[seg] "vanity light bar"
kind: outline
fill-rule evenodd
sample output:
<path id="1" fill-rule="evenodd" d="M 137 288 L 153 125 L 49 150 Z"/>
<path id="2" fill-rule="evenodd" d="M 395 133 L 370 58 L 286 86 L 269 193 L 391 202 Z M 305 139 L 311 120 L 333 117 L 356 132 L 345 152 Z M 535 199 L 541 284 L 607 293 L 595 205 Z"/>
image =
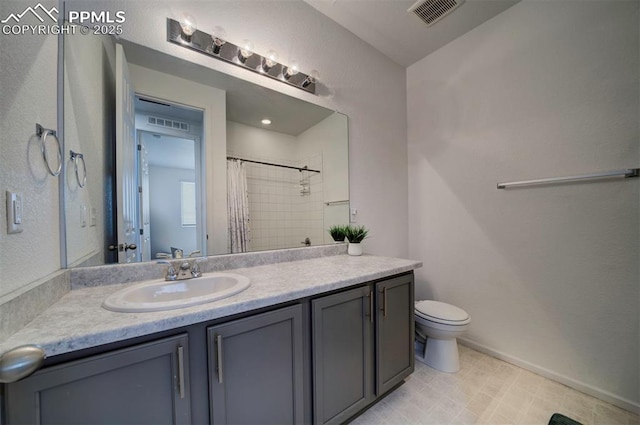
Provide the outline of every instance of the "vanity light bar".
<path id="1" fill-rule="evenodd" d="M 182 29 L 179 21 L 167 17 L 167 41 L 212 57 L 254 72 L 313 94 L 316 92 L 316 84 L 314 76 L 298 72 L 292 75 L 287 74 L 287 66 L 276 62 L 273 66 L 269 67 L 265 70 L 262 65 L 268 58 L 254 53 L 240 61 L 239 56 L 240 47 L 230 42 L 226 41 L 221 45 L 214 45 L 214 39 L 210 34 L 197 30 L 187 37 L 183 37 Z"/>

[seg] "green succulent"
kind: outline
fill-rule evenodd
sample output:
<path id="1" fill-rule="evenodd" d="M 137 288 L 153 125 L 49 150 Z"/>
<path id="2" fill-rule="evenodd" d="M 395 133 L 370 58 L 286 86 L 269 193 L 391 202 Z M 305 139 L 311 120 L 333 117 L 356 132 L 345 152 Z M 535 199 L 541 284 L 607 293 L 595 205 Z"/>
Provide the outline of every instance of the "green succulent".
<path id="1" fill-rule="evenodd" d="M 346 230 L 348 226 L 340 225 L 334 225 L 329 228 L 328 231 L 333 239 L 337 242 L 343 242 L 346 236 Z"/>
<path id="2" fill-rule="evenodd" d="M 345 231 L 345 235 L 350 243 L 359 243 L 363 241 L 368 235 L 368 230 L 363 225 L 357 226 L 347 225 Z"/>

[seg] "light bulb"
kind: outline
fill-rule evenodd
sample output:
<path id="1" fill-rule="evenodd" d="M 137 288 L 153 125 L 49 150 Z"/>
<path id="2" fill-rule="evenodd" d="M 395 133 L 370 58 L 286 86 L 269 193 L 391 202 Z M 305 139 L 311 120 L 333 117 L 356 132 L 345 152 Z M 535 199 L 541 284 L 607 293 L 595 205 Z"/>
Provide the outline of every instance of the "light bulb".
<path id="1" fill-rule="evenodd" d="M 274 50 L 269 50 L 269 51 L 266 56 L 262 58 L 261 64 L 259 70 L 266 73 L 267 72 L 277 64 L 278 56 L 277 52 Z"/>
<path id="2" fill-rule="evenodd" d="M 278 58 L 278 55 L 276 51 L 272 50 L 270 50 L 267 54 L 265 59 L 267 64 L 269 67 L 273 67 L 277 62 Z"/>
<path id="3" fill-rule="evenodd" d="M 262 119 L 261 123 L 265 125 L 269 125 L 271 124 L 271 120 L 269 119 L 265 119 L 267 118 L 263 119 Z"/>
<path id="4" fill-rule="evenodd" d="M 238 58 L 243 65 L 249 57 L 253 55 L 253 51 L 254 47 L 252 42 L 248 40 L 245 39 L 240 46 L 240 48 L 238 54 Z"/>
<path id="5" fill-rule="evenodd" d="M 290 78 L 295 75 L 298 74 L 299 70 L 299 65 L 297 61 L 293 60 L 291 60 L 283 76 L 285 80 L 291 79 Z"/>
<path id="6" fill-rule="evenodd" d="M 191 42 L 191 38 L 197 29 L 197 23 L 195 19 L 191 15 L 185 14 L 183 18 L 180 22 L 181 29 L 183 34 L 183 38 L 187 41 Z"/>
<path id="7" fill-rule="evenodd" d="M 219 54 L 221 48 L 226 42 L 226 32 L 221 26 L 216 26 L 212 32 L 212 50 L 214 54 Z"/>
<path id="8" fill-rule="evenodd" d="M 316 70 L 312 70 L 305 79 L 302 83 L 302 87 L 306 88 L 308 86 L 313 83 L 317 82 L 319 80 L 320 76 L 319 72 Z"/>

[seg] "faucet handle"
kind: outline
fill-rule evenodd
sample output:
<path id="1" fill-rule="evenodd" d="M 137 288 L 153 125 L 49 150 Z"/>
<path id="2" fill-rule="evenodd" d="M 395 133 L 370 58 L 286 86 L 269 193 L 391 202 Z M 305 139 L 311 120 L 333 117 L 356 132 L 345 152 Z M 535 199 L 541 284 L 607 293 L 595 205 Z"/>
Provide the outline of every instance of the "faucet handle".
<path id="1" fill-rule="evenodd" d="M 195 260 L 191 268 L 191 273 L 194 278 L 196 278 L 202 276 L 202 273 L 200 269 L 198 260 Z"/>
<path id="2" fill-rule="evenodd" d="M 159 264 L 168 264 L 169 267 L 165 276 L 165 280 L 170 281 L 175 281 L 177 278 L 177 273 L 175 269 L 171 263 L 167 260 L 162 260 L 157 262 Z"/>

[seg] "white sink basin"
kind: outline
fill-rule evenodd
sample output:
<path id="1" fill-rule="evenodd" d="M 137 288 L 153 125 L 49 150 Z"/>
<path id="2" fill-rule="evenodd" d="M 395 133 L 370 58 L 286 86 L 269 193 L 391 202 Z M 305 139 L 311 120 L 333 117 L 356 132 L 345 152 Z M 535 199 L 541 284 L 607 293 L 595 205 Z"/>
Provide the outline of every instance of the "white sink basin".
<path id="1" fill-rule="evenodd" d="M 230 273 L 209 273 L 204 276 L 191 279 L 176 281 L 157 280 L 144 282 L 127 287 L 107 297 L 102 305 L 105 309 L 118 312 L 139 312 L 156 311 L 176 309 L 206 303 L 232 296 L 250 287 L 250 281 L 246 276 Z"/>

